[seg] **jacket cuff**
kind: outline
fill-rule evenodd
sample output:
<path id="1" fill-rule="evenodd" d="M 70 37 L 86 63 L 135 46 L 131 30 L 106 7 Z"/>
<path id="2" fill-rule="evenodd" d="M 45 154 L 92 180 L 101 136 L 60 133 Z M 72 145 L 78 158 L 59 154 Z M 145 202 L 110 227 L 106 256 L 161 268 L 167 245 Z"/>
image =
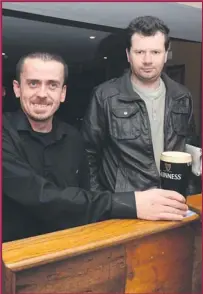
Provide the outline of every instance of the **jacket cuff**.
<path id="1" fill-rule="evenodd" d="M 135 200 L 135 196 L 134 192 L 120 192 L 112 195 L 112 203 L 111 218 L 125 218 L 132 219 L 137 218 L 136 204 Z"/>

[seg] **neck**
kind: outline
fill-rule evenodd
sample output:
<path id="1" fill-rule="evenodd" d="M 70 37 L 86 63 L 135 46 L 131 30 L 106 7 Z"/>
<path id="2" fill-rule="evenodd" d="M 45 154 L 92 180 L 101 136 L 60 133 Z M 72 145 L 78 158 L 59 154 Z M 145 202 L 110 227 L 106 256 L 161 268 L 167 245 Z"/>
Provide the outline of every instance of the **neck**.
<path id="1" fill-rule="evenodd" d="M 49 118 L 49 120 L 45 121 L 35 121 L 29 118 L 28 119 L 29 121 L 33 131 L 41 133 L 47 133 L 51 131 L 52 129 L 52 122 L 53 118 Z"/>
<path id="2" fill-rule="evenodd" d="M 146 89 L 156 90 L 160 85 L 160 77 L 159 77 L 152 81 L 144 81 L 139 79 L 133 74 L 132 73 L 131 78 L 132 82 L 139 87 L 148 90 Z"/>

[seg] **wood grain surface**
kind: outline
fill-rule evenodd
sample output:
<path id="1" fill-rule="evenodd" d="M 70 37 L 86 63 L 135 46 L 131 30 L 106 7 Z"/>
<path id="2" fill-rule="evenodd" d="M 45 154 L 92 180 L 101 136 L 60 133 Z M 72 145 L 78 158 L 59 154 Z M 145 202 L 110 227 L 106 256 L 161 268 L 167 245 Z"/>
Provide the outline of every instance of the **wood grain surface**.
<path id="1" fill-rule="evenodd" d="M 195 223 L 194 222 L 193 228 L 195 232 L 194 251 L 194 255 L 192 281 L 192 293 L 202 293 L 202 224 L 199 222 Z M 198 194 L 198 195 L 191 196 L 187 198 L 187 203 L 191 209 L 198 213 L 201 217 L 200 219 L 202 222 L 202 194 Z"/>
<path id="2" fill-rule="evenodd" d="M 194 233 L 191 226 L 177 228 L 167 232 L 166 231 L 158 234 L 143 238 L 138 241 L 136 240 L 126 245 L 127 258 L 126 265 L 127 263 L 128 272 L 125 293 L 191 293 L 192 271 L 193 255 L 192 257 L 194 238 Z"/>
<path id="3" fill-rule="evenodd" d="M 165 293 L 188 293 L 201 287 L 199 271 L 201 265 L 199 252 L 200 232 L 197 228 L 200 217 L 196 214 L 177 222 L 164 221 L 118 220 L 111 220 L 44 235 L 2 244 L 2 252 L 5 268 L 3 280 L 7 294 L 24 293 L 77 293 L 81 292 L 108 293 L 150 293 L 154 292 Z M 193 205 L 199 205 L 199 201 L 194 199 Z M 193 252 L 196 259 L 193 267 Z"/>
<path id="4" fill-rule="evenodd" d="M 187 197 L 187 203 L 191 209 L 192 210 L 193 210 L 202 216 L 202 194 L 198 194 L 196 195 L 195 195 Z"/>
<path id="5" fill-rule="evenodd" d="M 48 234 L 16 241 L 5 243 L 2 244 L 2 252 L 4 263 L 13 271 L 17 271 L 44 264 L 50 262 L 64 259 L 66 257 L 71 257 L 110 246 L 117 245 L 130 240 L 139 238 L 143 236 L 154 234 L 163 231 L 186 225 L 191 222 L 199 219 L 198 214 L 187 218 L 182 221 L 171 222 L 169 221 L 158 221 L 126 220 L 111 220 L 70 229 Z"/>
<path id="6" fill-rule="evenodd" d="M 57 262 L 53 264 L 48 264 L 24 271 L 16 273 L 16 293 L 83 293 L 87 292 L 100 293 L 116 293 L 120 292 L 124 293 L 125 287 L 126 274 L 125 251 L 124 246 L 120 245 L 112 248 L 102 249 L 96 252 L 88 253 L 83 255 L 65 259 L 65 260 Z"/>
<path id="7" fill-rule="evenodd" d="M 194 244 L 193 261 L 193 265 L 192 284 L 192 293 L 202 293 L 202 222 L 198 222 L 193 224 L 193 228 L 195 236 Z"/>

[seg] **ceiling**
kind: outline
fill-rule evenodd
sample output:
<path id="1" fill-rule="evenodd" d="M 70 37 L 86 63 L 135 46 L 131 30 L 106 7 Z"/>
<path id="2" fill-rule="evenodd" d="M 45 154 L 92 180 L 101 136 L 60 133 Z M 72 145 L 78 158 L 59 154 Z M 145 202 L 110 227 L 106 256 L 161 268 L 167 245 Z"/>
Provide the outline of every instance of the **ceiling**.
<path id="1" fill-rule="evenodd" d="M 2 3 L 3 8 L 16 13 L 25 12 L 38 15 L 48 16 L 57 19 L 78 21 L 80 24 L 92 24 L 91 29 L 64 25 L 49 23 L 45 19 L 45 22 L 19 18 L 10 16 L 3 16 L 3 50 L 8 56 L 7 63 L 10 67 L 18 60 L 21 55 L 29 51 L 40 50 L 51 50 L 63 55 L 67 62 L 72 63 L 86 63 L 94 60 L 95 56 L 102 41 L 111 34 L 111 28 L 124 29 L 132 19 L 140 15 L 153 15 L 159 17 L 164 20 L 171 30 L 171 36 L 175 38 L 183 39 L 192 41 L 201 42 L 202 17 L 202 9 L 181 4 L 167 2 L 163 3 L 131 2 L 127 3 L 121 2 L 110 2 L 106 3 L 98 2 L 90 3 L 92 2 L 45 3 L 18 3 Z M 96 39 L 90 39 L 89 36 L 96 36 Z"/>
<path id="2" fill-rule="evenodd" d="M 43 50 L 50 49 L 64 55 L 69 60 L 73 60 L 78 63 L 91 60 L 94 56 L 95 50 L 100 42 L 109 35 L 109 33 L 80 28 L 52 24 L 10 17 L 3 17 L 3 50 L 10 58 L 16 55 L 23 54 L 28 51 Z M 96 39 L 90 39 L 89 36 L 96 36 Z"/>
<path id="3" fill-rule="evenodd" d="M 186 5 L 198 8 L 202 8 L 202 2 L 177 2 L 177 3 Z"/>

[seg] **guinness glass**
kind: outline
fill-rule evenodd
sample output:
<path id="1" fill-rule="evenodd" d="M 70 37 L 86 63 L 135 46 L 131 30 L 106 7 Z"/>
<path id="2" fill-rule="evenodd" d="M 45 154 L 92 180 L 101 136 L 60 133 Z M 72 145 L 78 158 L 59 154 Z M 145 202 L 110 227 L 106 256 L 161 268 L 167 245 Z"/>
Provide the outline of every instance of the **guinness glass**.
<path id="1" fill-rule="evenodd" d="M 186 197 L 186 191 L 188 186 L 189 178 L 191 172 L 192 158 L 190 154 L 189 153 L 173 151 L 166 151 L 161 154 L 160 167 L 160 173 L 161 187 L 162 189 L 173 190 L 178 192 L 184 196 Z"/>

